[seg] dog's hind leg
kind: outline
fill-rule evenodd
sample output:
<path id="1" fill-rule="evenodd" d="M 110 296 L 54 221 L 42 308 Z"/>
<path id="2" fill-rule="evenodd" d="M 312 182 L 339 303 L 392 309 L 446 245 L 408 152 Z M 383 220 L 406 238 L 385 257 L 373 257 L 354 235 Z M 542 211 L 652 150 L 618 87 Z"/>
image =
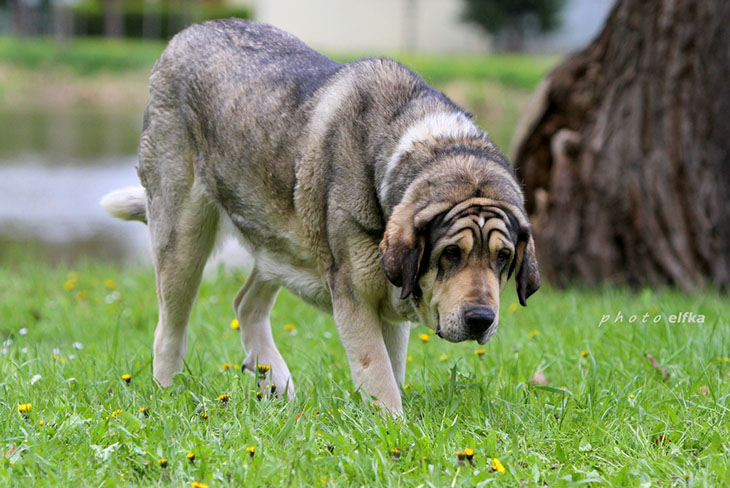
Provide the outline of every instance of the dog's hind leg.
<path id="1" fill-rule="evenodd" d="M 269 318 L 280 287 L 264 280 L 255 266 L 250 276 L 235 298 L 233 304 L 240 326 L 241 340 L 247 355 L 242 368 L 251 372 L 256 376 L 263 393 L 279 393 L 286 392 L 287 399 L 292 399 L 294 395 L 294 389 L 289 369 L 274 342 Z"/>
<path id="2" fill-rule="evenodd" d="M 187 326 L 192 306 L 198 291 L 204 266 L 214 244 L 218 223 L 218 210 L 195 182 L 190 188 L 178 188 L 159 195 L 153 195 L 149 203 L 148 217 L 153 251 L 159 306 L 159 321 L 155 331 L 153 369 L 154 378 L 161 386 L 170 386 L 174 375 L 182 371 L 187 341 Z"/>
<path id="3" fill-rule="evenodd" d="M 159 307 L 159 317 L 154 340 L 153 376 L 162 387 L 172 384 L 173 376 L 182 371 L 187 339 L 187 326 L 192 306 L 198 291 L 203 269 L 215 241 L 220 213 L 204 191 L 197 165 L 202 164 L 201 157 L 190 137 L 190 133 L 178 109 L 169 109 L 177 103 L 170 94 L 174 92 L 158 67 L 150 85 L 150 102 L 145 113 L 144 126 L 139 148 L 139 175 L 147 195 L 146 216 L 150 233 Z"/>

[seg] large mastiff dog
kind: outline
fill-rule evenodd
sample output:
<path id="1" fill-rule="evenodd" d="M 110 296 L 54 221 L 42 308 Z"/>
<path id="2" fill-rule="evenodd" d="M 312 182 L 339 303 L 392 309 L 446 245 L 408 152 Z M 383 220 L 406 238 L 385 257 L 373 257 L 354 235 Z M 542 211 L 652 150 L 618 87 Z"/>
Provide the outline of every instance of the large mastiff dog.
<path id="1" fill-rule="evenodd" d="M 421 322 L 452 343 L 472 339 L 484 344 L 497 330 L 500 294 L 510 275 L 515 274 L 519 299 L 522 304 L 541 284 L 530 229 L 523 206 L 523 196 L 510 165 L 485 132 L 475 126 L 467 113 L 402 65 L 389 59 L 375 58 L 340 64 L 314 51 L 294 37 L 271 26 L 239 20 L 224 20 L 195 25 L 175 36 L 151 71 L 149 96 L 139 148 L 139 175 L 143 188 L 118 190 L 101 202 L 112 215 L 149 223 L 159 302 L 159 321 L 155 332 L 153 371 L 155 380 L 165 387 L 182 368 L 186 349 L 186 328 L 203 269 L 223 221 L 229 220 L 254 259 L 253 271 L 233 302 L 247 356 L 242 366 L 251 371 L 264 364 L 271 367 L 262 383 L 290 397 L 295 393 L 289 370 L 273 340 L 269 315 L 282 285 L 317 307 L 333 312 L 355 384 L 397 415 L 402 411 L 400 388 L 404 381 L 410 322 Z"/>

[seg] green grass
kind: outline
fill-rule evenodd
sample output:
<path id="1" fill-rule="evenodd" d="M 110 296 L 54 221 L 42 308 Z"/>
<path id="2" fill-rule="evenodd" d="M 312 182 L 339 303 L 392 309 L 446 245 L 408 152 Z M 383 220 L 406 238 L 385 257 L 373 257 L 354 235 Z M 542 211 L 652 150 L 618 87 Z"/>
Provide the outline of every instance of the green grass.
<path id="1" fill-rule="evenodd" d="M 730 300 L 714 294 L 687 296 L 673 292 L 540 290 L 525 308 L 514 309 L 515 295 L 511 287 L 503 296 L 500 332 L 479 358 L 476 343 L 450 344 L 433 336 L 427 343 L 417 339 L 422 327 L 413 330 L 404 399 L 406 417 L 394 424 L 353 390 L 344 353 L 331 320 L 283 292 L 271 317 L 276 340 L 293 373 L 298 395 L 289 405 L 277 399 L 256 400 L 254 379 L 235 370 L 222 371 L 223 362 L 240 363 L 243 357 L 236 331 L 230 328 L 232 299 L 243 278 L 238 272 L 221 270 L 205 280 L 191 320 L 186 371 L 168 391 L 154 387 L 151 375 L 151 342 L 157 313 L 152 271 L 93 264 L 79 265 L 75 282 L 66 268 L 54 269 L 22 259 L 0 269 L 0 339 L 6 342 L 0 358 L 0 486 L 189 486 L 194 479 L 212 486 L 519 486 L 728 486 L 730 482 L 730 421 L 728 410 L 730 362 L 717 360 L 730 355 Z M 661 324 L 599 324 L 603 314 L 663 315 Z M 685 310 L 706 315 L 705 324 L 669 324 L 666 317 Z M 455 451 L 474 448 L 474 465 L 458 466 Z M 642 356 L 649 352 L 669 371 L 669 381 Z M 503 474 L 488 471 L 495 456 L 506 467 Z M 543 387 L 529 383 L 540 372 L 550 381 Z M 27 416 L 18 412 L 18 404 L 33 404 Z M 216 399 L 221 394 L 231 395 L 225 406 Z M 133 375 L 129 385 L 120 378 L 125 372 Z M 393 460 L 392 448 L 402 451 L 401 459 Z M 185 460 L 188 452 L 195 452 L 195 464 Z M 169 460 L 166 469 L 159 466 L 158 458 Z M 284 330 L 289 323 L 296 325 L 295 333 Z M 246 451 L 255 445 L 255 458 Z"/>
<path id="2" fill-rule="evenodd" d="M 48 38 L 18 38 L 5 36 L 0 38 L 0 63 L 35 69 L 66 68 L 77 74 L 90 75 L 102 72 L 119 72 L 151 68 L 166 44 L 160 41 L 119 40 L 96 38 L 80 38 L 60 43 Z"/>
<path id="3" fill-rule="evenodd" d="M 150 68 L 166 46 L 164 41 L 116 40 L 97 38 L 77 38 L 60 44 L 52 39 L 35 38 L 31 39 L 7 37 L 0 37 L 0 62 L 28 68 L 50 68 L 59 67 L 68 68 L 76 73 L 86 75 L 102 72 L 118 72 Z M 437 56 L 394 53 L 390 56 L 416 70 L 428 83 L 441 83 L 456 79 L 478 81 L 496 81 L 516 87 L 528 89 L 534 87 L 551 67 L 556 64 L 558 58 L 554 56 L 519 55 L 460 56 Z M 359 59 L 360 55 L 333 55 L 335 59 L 343 62 Z"/>

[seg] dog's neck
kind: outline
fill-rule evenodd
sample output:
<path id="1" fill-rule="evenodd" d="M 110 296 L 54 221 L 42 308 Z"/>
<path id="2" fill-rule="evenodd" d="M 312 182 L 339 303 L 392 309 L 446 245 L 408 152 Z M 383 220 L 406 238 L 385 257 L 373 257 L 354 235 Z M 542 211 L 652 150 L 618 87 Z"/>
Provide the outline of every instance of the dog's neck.
<path id="1" fill-rule="evenodd" d="M 404 129 L 392 147 L 381 168 L 376 169 L 376 185 L 378 197 L 385 218 L 388 219 L 393 209 L 401 200 L 407 188 L 415 181 L 431 170 L 450 154 L 457 154 L 489 156 L 496 154 L 499 158 L 504 158 L 486 133 L 477 127 L 465 113 L 445 110 L 424 116 Z M 438 184 L 438 180 L 431 183 Z"/>

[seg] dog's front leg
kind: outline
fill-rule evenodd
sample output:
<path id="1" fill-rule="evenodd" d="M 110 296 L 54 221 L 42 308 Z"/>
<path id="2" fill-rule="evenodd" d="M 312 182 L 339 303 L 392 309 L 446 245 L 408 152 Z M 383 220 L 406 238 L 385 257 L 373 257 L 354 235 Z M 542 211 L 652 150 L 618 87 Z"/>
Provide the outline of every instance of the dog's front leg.
<path id="1" fill-rule="evenodd" d="M 331 286 L 335 322 L 347 355 L 354 383 L 366 393 L 377 398 L 380 404 L 397 416 L 402 415 L 402 407 L 401 396 L 392 367 L 378 315 L 377 306 L 357 297 L 350 283 L 338 283 L 336 278 Z"/>

